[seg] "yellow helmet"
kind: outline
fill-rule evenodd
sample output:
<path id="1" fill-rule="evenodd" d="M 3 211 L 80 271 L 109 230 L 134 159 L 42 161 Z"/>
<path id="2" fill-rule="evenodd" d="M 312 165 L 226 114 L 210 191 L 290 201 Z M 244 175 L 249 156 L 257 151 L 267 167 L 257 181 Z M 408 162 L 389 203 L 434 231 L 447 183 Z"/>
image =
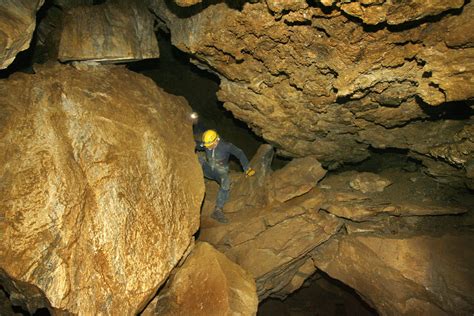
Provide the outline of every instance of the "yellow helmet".
<path id="1" fill-rule="evenodd" d="M 207 130 L 203 133 L 202 138 L 202 142 L 203 142 L 205 147 L 211 147 L 216 144 L 219 140 L 219 136 L 215 130 Z"/>

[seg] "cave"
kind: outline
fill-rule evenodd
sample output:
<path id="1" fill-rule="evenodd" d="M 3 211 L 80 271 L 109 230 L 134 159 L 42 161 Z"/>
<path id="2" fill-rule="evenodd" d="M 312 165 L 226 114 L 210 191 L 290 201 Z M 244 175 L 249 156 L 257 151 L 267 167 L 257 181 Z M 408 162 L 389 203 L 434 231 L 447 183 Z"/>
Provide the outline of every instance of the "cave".
<path id="1" fill-rule="evenodd" d="M 474 38 L 472 34 L 474 4 L 469 0 L 429 3 L 422 1 L 257 0 L 247 1 L 201 0 L 131 1 L 109 0 L 7 0 L 0 4 L 0 155 L 0 315 L 104 314 L 109 315 L 470 315 L 474 312 L 473 235 L 474 177 Z M 227 153 L 215 161 L 215 149 Z M 215 130 L 210 142 L 204 130 Z"/>

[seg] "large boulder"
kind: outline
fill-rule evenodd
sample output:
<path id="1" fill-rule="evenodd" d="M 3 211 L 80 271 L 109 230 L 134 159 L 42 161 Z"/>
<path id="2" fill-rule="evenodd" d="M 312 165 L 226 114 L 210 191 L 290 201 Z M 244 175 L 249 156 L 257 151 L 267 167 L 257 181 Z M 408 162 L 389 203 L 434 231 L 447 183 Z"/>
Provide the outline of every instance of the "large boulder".
<path id="1" fill-rule="evenodd" d="M 2 235 L 0 247 L 0 282 L 16 305 L 26 299 L 31 303 L 27 307 L 31 313 L 41 305 L 76 314 L 134 314 L 140 311 L 151 298 L 183 255 L 199 226 L 199 211 L 204 192 L 202 172 L 195 156 L 191 125 L 187 118 L 190 109 L 185 100 L 165 93 L 149 79 L 120 67 L 77 64 L 73 66 L 49 65 L 36 69 L 36 75 L 15 74 L 0 83 L 0 230 Z"/>
<path id="2" fill-rule="evenodd" d="M 146 309 L 143 314 L 144 316 L 151 315 L 197 315 L 256 315 L 258 302 L 254 280 L 251 275 L 209 244 L 204 242 L 198 242 L 182 265 L 177 268 L 175 272 L 170 278 L 166 286 Z"/>
<path id="3" fill-rule="evenodd" d="M 81 60 L 87 60 L 109 62 L 118 62 L 138 60 L 159 57 L 159 48 L 153 28 L 153 16 L 141 2 L 135 1 L 130 2 L 120 1 L 118 2 L 107 2 L 101 5 L 87 6 L 80 6 L 70 9 L 64 17 L 58 59 L 62 61 Z"/>
<path id="4" fill-rule="evenodd" d="M 18 53 L 28 48 L 36 26 L 36 13 L 43 4 L 45 0 L 2 0 L 0 3 L 0 69 L 3 69 L 9 66 L 13 61 Z"/>

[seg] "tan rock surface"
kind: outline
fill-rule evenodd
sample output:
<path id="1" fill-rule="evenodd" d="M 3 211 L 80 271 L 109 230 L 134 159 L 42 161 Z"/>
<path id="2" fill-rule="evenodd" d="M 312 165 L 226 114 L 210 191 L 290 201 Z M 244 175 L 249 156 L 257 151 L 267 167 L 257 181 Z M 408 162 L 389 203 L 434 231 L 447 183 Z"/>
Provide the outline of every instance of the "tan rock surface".
<path id="1" fill-rule="evenodd" d="M 256 281 L 258 294 L 260 299 L 272 296 L 284 297 L 297 288 L 295 276 L 307 260 L 310 251 L 327 240 L 341 228 L 342 221 L 331 214 L 318 211 L 324 200 L 323 194 L 313 189 L 326 172 L 314 158 L 298 159 L 277 172 L 272 173 L 270 169 L 272 148 L 267 145 L 263 145 L 251 162 L 251 166 L 261 166 L 254 178 L 243 178 L 238 186 L 234 186 L 231 191 L 231 196 L 239 196 L 239 203 L 231 203 L 224 208 L 230 221 L 229 225 L 221 225 L 207 219 L 212 207 L 208 201 L 204 203 L 203 213 L 205 220 L 202 220 L 200 238 L 212 244 L 234 261 L 252 274 Z M 251 187 L 254 180 L 266 183 L 265 189 L 247 190 L 245 183 Z M 273 191 L 268 188 L 281 188 L 281 191 Z M 206 200 L 212 200 L 212 196 L 206 195 Z M 276 196 L 277 192 L 281 192 L 282 198 Z M 242 199 L 245 194 L 247 203 Z M 305 177 L 300 176 L 306 171 Z"/>
<path id="2" fill-rule="evenodd" d="M 191 6 L 202 2 L 202 0 L 174 0 L 175 3 L 180 6 L 185 7 Z"/>
<path id="3" fill-rule="evenodd" d="M 301 3 L 297 1 L 272 1 L 245 4 L 240 12 L 223 3 L 209 6 L 194 14 L 177 16 L 180 10 L 170 10 L 163 1 L 154 1 L 152 6 L 155 12 L 171 31 L 173 44 L 184 51 L 192 54 L 196 64 L 217 73 L 221 81 L 218 97 L 237 118 L 248 123 L 252 130 L 276 147 L 279 154 L 297 157 L 313 155 L 326 166 L 337 166 L 343 162 L 359 162 L 371 155 L 369 147 L 388 148 L 405 148 L 411 153 L 418 153 L 420 146 L 426 146 L 422 154 L 431 168 L 437 169 L 438 159 L 429 153 L 437 147 L 424 142 L 425 121 L 428 117 L 433 129 L 449 133 L 438 135 L 437 139 L 452 140 L 452 135 L 444 127 L 444 119 L 450 117 L 448 113 L 458 107 L 466 114 L 473 109 L 471 104 L 461 102 L 474 98 L 474 52 L 472 31 L 474 18 L 474 2 L 418 1 L 404 2 L 382 1 L 337 1 L 341 9 L 357 6 L 353 14 L 390 23 L 414 22 L 398 28 L 382 27 L 369 28 L 359 20 L 349 18 L 336 7 L 324 11 L 316 4 L 294 9 L 290 4 Z M 376 142 L 393 128 L 397 128 L 401 134 L 414 135 L 407 139 L 387 137 L 382 147 Z M 458 176 L 466 181 L 467 172 L 449 159 L 445 163 L 460 171 Z M 470 125 L 469 114 L 457 118 L 458 129 Z M 281 3 L 283 11 L 273 14 L 269 7 Z M 438 15 L 435 19 L 416 22 L 420 17 Z M 325 4 L 335 4 L 335 1 L 324 1 Z"/>
<path id="4" fill-rule="evenodd" d="M 316 266 L 335 278 L 347 284 L 353 288 L 382 315 L 470 315 L 474 310 L 474 273 L 472 269 L 474 262 L 474 252 L 471 246 L 474 241 L 473 234 L 448 234 L 439 237 L 429 236 L 404 237 L 395 235 L 389 236 L 379 236 L 350 235 L 339 240 L 334 239 L 317 249 L 313 257 Z"/>
<path id="5" fill-rule="evenodd" d="M 203 193 L 202 173 L 194 153 L 194 144 L 190 124 L 186 117 L 190 109 L 183 98 L 169 95 L 159 88 L 149 79 L 121 68 L 79 64 L 75 67 L 49 64 L 36 70 L 36 75 L 16 74 L 0 83 L 0 230 L 2 234 L 0 249 L 1 284 L 16 297 L 30 298 L 39 293 L 57 310 L 87 315 L 108 314 L 134 314 L 141 310 L 163 282 L 184 253 L 199 225 L 199 211 Z"/>
<path id="6" fill-rule="evenodd" d="M 381 192 L 388 186 L 393 183 L 391 181 L 380 176 L 376 174 L 367 172 L 357 173 L 349 182 L 350 187 L 354 189 L 363 193 L 376 192 Z"/>
<path id="7" fill-rule="evenodd" d="M 101 5 L 89 6 L 82 6 L 71 9 L 64 18 L 64 23 L 59 48 L 59 60 L 63 61 L 80 60 L 86 60 L 110 62 L 116 62 L 129 61 L 159 57 L 159 48 L 153 28 L 153 18 L 142 2 L 122 2 L 118 3 L 110 2 Z"/>
<path id="8" fill-rule="evenodd" d="M 143 315 L 217 315 L 256 315 L 258 303 L 254 279 L 248 273 L 209 244 L 204 242 L 199 242 L 181 266 L 177 268 L 175 274 L 171 277 L 166 286 L 146 309 Z"/>
<path id="9" fill-rule="evenodd" d="M 13 61 L 18 53 L 28 48 L 36 26 L 36 13 L 43 4 L 45 0 L 2 0 L 0 3 L 0 69 L 3 69 L 9 66 Z"/>
<path id="10" fill-rule="evenodd" d="M 362 0 L 340 1 L 335 1 L 335 3 L 340 9 L 346 13 L 361 19 L 364 23 L 371 24 L 378 24 L 384 22 L 394 25 L 420 19 L 428 16 L 437 15 L 451 9 L 459 9 L 464 5 L 464 0 L 443 1 L 445 0 L 412 0 L 408 2 L 401 1 L 371 0 Z"/>

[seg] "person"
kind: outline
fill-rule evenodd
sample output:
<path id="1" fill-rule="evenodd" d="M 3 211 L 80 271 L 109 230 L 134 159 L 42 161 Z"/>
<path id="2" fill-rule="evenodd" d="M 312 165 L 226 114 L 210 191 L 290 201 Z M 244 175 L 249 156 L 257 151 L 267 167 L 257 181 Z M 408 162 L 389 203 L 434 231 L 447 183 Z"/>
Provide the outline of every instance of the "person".
<path id="1" fill-rule="evenodd" d="M 239 148 L 231 143 L 225 141 L 219 137 L 218 133 L 214 130 L 210 129 L 205 131 L 202 136 L 201 142 L 197 143 L 197 150 L 205 151 L 205 157 L 199 157 L 199 161 L 203 170 L 204 176 L 219 183 L 220 187 L 217 196 L 215 209 L 211 215 L 212 218 L 222 223 L 227 223 L 228 221 L 222 210 L 224 205 L 229 197 L 230 185 L 231 183 L 229 175 L 229 158 L 231 154 L 239 159 L 246 176 L 253 176 L 256 172 L 249 166 L 249 162 L 244 152 Z"/>

